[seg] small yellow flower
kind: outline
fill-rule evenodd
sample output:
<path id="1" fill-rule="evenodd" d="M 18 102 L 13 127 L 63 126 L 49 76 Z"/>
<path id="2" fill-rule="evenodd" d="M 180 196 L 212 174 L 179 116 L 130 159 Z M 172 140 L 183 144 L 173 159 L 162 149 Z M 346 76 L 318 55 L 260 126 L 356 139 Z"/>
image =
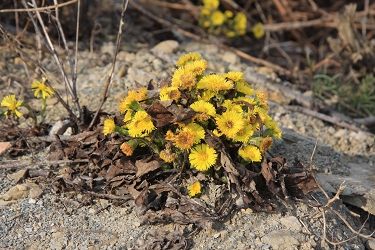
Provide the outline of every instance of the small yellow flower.
<path id="1" fill-rule="evenodd" d="M 228 31 L 226 34 L 226 35 L 228 38 L 232 38 L 236 36 L 236 32 L 232 31 Z"/>
<path id="2" fill-rule="evenodd" d="M 171 86 L 173 87 L 165 87 L 160 90 L 160 100 L 162 101 L 169 100 L 173 100 L 177 101 L 181 96 L 181 94 L 178 88 L 179 87 L 175 87 Z"/>
<path id="3" fill-rule="evenodd" d="M 221 76 L 216 74 L 212 74 L 210 75 L 205 76 L 198 82 L 197 87 L 199 89 L 205 89 L 216 92 L 216 93 L 223 90 L 228 90 L 233 89 L 234 86 L 232 82 L 226 80 L 224 76 Z"/>
<path id="4" fill-rule="evenodd" d="M 129 142 L 125 142 L 121 144 L 120 148 L 123 153 L 127 156 L 129 156 L 133 155 L 133 153 L 136 147 L 137 147 L 137 143 L 134 141 L 127 141 Z"/>
<path id="5" fill-rule="evenodd" d="M 229 10 L 226 10 L 224 13 L 227 18 L 232 18 L 233 16 L 233 12 Z"/>
<path id="6" fill-rule="evenodd" d="M 190 197 L 193 197 L 200 194 L 201 192 L 201 186 L 199 181 L 198 181 L 196 182 L 195 182 L 191 185 L 188 186 L 189 194 Z"/>
<path id="7" fill-rule="evenodd" d="M 254 92 L 253 88 L 246 82 L 244 81 L 239 81 L 235 83 L 237 84 L 236 85 L 235 87 L 236 91 L 242 93 L 246 95 L 252 95 Z"/>
<path id="8" fill-rule="evenodd" d="M 259 162 L 262 160 L 262 156 L 260 151 L 257 146 L 251 145 L 247 145 L 246 147 L 240 148 L 238 152 L 239 154 L 244 160 L 249 161 L 255 162 Z"/>
<path id="9" fill-rule="evenodd" d="M 204 90 L 202 94 L 198 96 L 198 100 L 208 101 L 217 94 L 213 91 L 206 90 L 205 92 Z"/>
<path id="10" fill-rule="evenodd" d="M 106 119 L 104 122 L 103 133 L 105 136 L 114 132 L 115 130 L 116 125 L 115 124 L 114 119 L 110 118 L 111 119 Z"/>
<path id="11" fill-rule="evenodd" d="M 238 141 L 240 142 L 247 143 L 252 135 L 254 134 L 253 126 L 248 124 L 246 124 L 240 131 L 236 133 L 236 134 L 233 138 L 234 141 Z"/>
<path id="12" fill-rule="evenodd" d="M 280 139 L 282 135 L 282 131 L 279 128 L 276 122 L 268 115 L 267 115 L 263 125 L 267 126 L 266 127 L 272 131 L 272 136 L 273 136 Z"/>
<path id="13" fill-rule="evenodd" d="M 150 115 L 148 115 L 146 111 L 138 111 L 127 126 L 129 130 L 129 135 L 133 137 L 142 137 L 146 136 L 154 130 L 156 129 L 153 123 L 152 118 Z"/>
<path id="14" fill-rule="evenodd" d="M 210 9 L 206 8 L 202 8 L 200 11 L 200 14 L 203 16 L 209 16 L 211 13 Z"/>
<path id="15" fill-rule="evenodd" d="M 246 29 L 247 18 L 245 14 L 241 12 L 238 12 L 234 19 L 235 24 L 234 26 L 235 30 L 239 30 Z"/>
<path id="16" fill-rule="evenodd" d="M 218 8 L 218 7 L 220 3 L 220 1 L 218 0 L 203 0 L 203 3 L 204 7 L 214 9 Z"/>
<path id="17" fill-rule="evenodd" d="M 195 140 L 194 134 L 190 131 L 180 131 L 175 137 L 174 135 L 173 143 L 174 141 L 174 145 L 180 149 L 184 150 L 185 149 L 191 149 L 194 143 L 194 138 Z"/>
<path id="18" fill-rule="evenodd" d="M 178 67 L 183 66 L 191 62 L 201 60 L 201 56 L 200 54 L 195 52 L 190 52 L 192 53 L 189 53 L 180 57 L 176 64 Z"/>
<path id="19" fill-rule="evenodd" d="M 205 28 L 209 28 L 211 26 L 211 22 L 207 20 L 203 22 L 203 27 Z"/>
<path id="20" fill-rule="evenodd" d="M 173 141 L 175 137 L 175 136 L 171 130 L 168 130 L 166 133 L 165 139 L 171 141 Z"/>
<path id="21" fill-rule="evenodd" d="M 191 90 L 196 84 L 196 79 L 195 74 L 192 73 L 187 71 L 184 67 L 179 67 L 181 68 L 176 69 L 173 75 L 172 79 L 172 83 L 171 83 L 173 87 L 180 87 L 183 89 Z"/>
<path id="22" fill-rule="evenodd" d="M 200 171 L 205 171 L 209 169 L 210 167 L 216 163 L 217 155 L 217 154 L 214 148 L 212 148 L 206 144 L 199 144 L 192 149 L 190 154 L 189 156 L 189 160 L 190 162 L 193 167 Z"/>
<path id="23" fill-rule="evenodd" d="M 207 67 L 207 61 L 205 60 L 196 60 L 198 61 L 194 61 L 188 64 L 186 64 L 185 68 L 186 72 L 188 72 L 192 73 L 196 75 L 202 75 L 204 71 Z"/>
<path id="24" fill-rule="evenodd" d="M 244 75 L 243 72 L 240 72 L 230 71 L 224 75 L 224 77 L 228 78 L 236 82 L 241 81 L 245 80 L 244 79 Z"/>
<path id="25" fill-rule="evenodd" d="M 190 107 L 192 109 L 196 112 L 203 113 L 207 114 L 213 117 L 216 115 L 216 111 L 214 106 L 210 103 L 206 101 L 200 100 L 191 104 Z"/>
<path id="26" fill-rule="evenodd" d="M 205 138 L 205 132 L 203 127 L 198 124 L 194 123 L 189 123 L 189 124 L 185 126 L 182 130 L 183 131 L 187 131 L 193 134 L 194 136 L 194 143 L 198 143 L 203 139 Z"/>
<path id="27" fill-rule="evenodd" d="M 211 18 L 210 18 L 213 25 L 218 26 L 222 25 L 225 21 L 225 16 L 221 11 L 217 10 L 215 11 L 213 11 L 211 15 Z"/>
<path id="28" fill-rule="evenodd" d="M 257 22 L 259 23 L 255 24 L 252 30 L 255 38 L 258 39 L 262 38 L 264 36 L 264 32 L 263 25 L 261 22 Z"/>
<path id="29" fill-rule="evenodd" d="M 231 100 L 225 100 L 223 104 L 221 105 L 226 108 L 226 111 L 234 111 L 238 113 L 242 113 L 243 111 L 241 105 L 233 103 L 233 101 Z"/>
<path id="30" fill-rule="evenodd" d="M 256 95 L 257 99 L 261 102 L 259 103 L 264 107 L 262 108 L 268 109 L 268 105 L 266 96 L 265 95 L 262 91 L 256 91 Z"/>
<path id="31" fill-rule="evenodd" d="M 174 161 L 177 156 L 177 154 L 172 152 L 171 149 L 170 145 L 168 143 L 166 147 L 166 148 L 159 153 L 159 157 L 165 162 L 170 163 Z"/>
<path id="32" fill-rule="evenodd" d="M 226 111 L 221 115 L 216 117 L 216 123 L 219 130 L 225 135 L 230 138 L 234 138 L 237 133 L 243 128 L 244 124 L 244 119 L 242 118 L 242 114 L 235 111 Z"/>
<path id="33" fill-rule="evenodd" d="M 38 80 L 34 80 L 32 84 L 31 83 L 31 87 L 34 92 L 34 96 L 37 98 L 41 97 L 40 96 L 40 92 L 42 94 L 42 98 L 45 99 L 48 97 L 51 97 L 54 93 L 54 91 L 45 84 L 46 79 L 45 79 L 41 82 Z"/>
<path id="34" fill-rule="evenodd" d="M 261 141 L 259 145 L 260 149 L 261 152 L 264 153 L 271 148 L 272 144 L 272 139 L 271 137 L 267 137 L 265 138 Z"/>
<path id="35" fill-rule="evenodd" d="M 21 117 L 22 115 L 23 114 L 19 112 L 17 108 L 21 106 L 23 102 L 22 100 L 16 100 L 16 96 L 14 95 L 9 95 L 5 97 L 4 98 L 1 103 L 1 106 L 7 107 L 5 114 L 7 118 L 9 113 L 13 115 L 13 116 L 16 115 L 17 117 Z"/>
<path id="36" fill-rule="evenodd" d="M 142 88 L 138 90 L 140 91 L 133 90 L 129 90 L 127 94 L 127 97 L 121 102 L 119 106 L 119 110 L 121 114 L 130 109 L 129 105 L 134 101 L 138 101 L 139 102 L 144 100 L 148 98 L 147 95 L 147 90 L 146 88 Z"/>

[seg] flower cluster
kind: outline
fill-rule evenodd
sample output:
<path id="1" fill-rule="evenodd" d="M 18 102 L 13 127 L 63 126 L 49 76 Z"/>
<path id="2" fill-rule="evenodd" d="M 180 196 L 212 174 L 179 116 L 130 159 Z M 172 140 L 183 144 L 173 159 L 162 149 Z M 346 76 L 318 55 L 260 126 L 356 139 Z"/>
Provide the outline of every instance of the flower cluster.
<path id="1" fill-rule="evenodd" d="M 210 33 L 217 35 L 225 35 L 230 38 L 246 35 L 247 31 L 247 16 L 242 12 L 238 12 L 235 16 L 232 11 L 226 10 L 222 12 L 219 8 L 220 3 L 219 0 L 203 0 L 203 5 L 200 11 L 199 25 Z M 251 30 L 257 39 L 261 38 L 264 34 L 263 27 L 262 23 L 257 23 Z"/>
<path id="2" fill-rule="evenodd" d="M 29 105 L 23 102 L 23 100 L 16 100 L 16 95 L 8 95 L 2 100 L 1 105 L 2 106 L 6 107 L 6 110 L 4 114 L 5 114 L 7 118 L 9 115 L 13 117 L 21 117 L 22 113 L 17 109 L 22 106 L 28 109 L 30 117 L 34 120 L 34 124 L 36 127 L 37 123 L 37 119 L 33 111 Z M 40 111 L 40 115 L 42 118 L 42 123 L 44 119 L 44 115 L 46 108 L 46 99 L 50 97 L 54 94 L 54 90 L 47 86 L 46 83 L 47 79 L 43 77 L 43 81 L 41 82 L 38 80 L 34 80 L 32 84 L 31 83 L 31 88 L 34 92 L 34 96 L 37 98 L 42 98 L 42 107 Z"/>
<path id="3" fill-rule="evenodd" d="M 157 154 L 163 163 L 170 167 L 177 167 L 182 165 L 186 162 L 193 168 L 199 171 L 206 171 L 216 164 L 220 152 L 208 138 L 215 138 L 222 141 L 224 145 L 231 145 L 231 151 L 237 150 L 237 156 L 244 162 L 259 162 L 263 160 L 264 154 L 272 145 L 272 137 L 281 138 L 281 131 L 268 113 L 268 104 L 265 94 L 260 91 L 255 91 L 245 80 L 242 72 L 229 72 L 223 75 L 215 74 L 204 75 L 208 63 L 197 53 L 189 53 L 179 58 L 170 85 L 161 89 L 158 96 L 149 96 L 145 88 L 129 91 L 127 96 L 119 105 L 120 112 L 123 116 L 123 122 L 121 126 L 115 124 L 114 120 L 109 118 L 104 121 L 103 135 L 117 132 L 130 136 L 131 140 L 124 142 L 120 148 L 125 155 L 131 156 L 138 146 L 149 146 L 153 152 Z M 172 114 L 164 111 L 168 105 L 174 105 L 181 112 L 188 110 L 192 111 L 192 116 L 187 119 L 171 119 L 171 122 L 164 122 Z M 154 109 L 155 103 L 162 104 L 158 109 Z"/>

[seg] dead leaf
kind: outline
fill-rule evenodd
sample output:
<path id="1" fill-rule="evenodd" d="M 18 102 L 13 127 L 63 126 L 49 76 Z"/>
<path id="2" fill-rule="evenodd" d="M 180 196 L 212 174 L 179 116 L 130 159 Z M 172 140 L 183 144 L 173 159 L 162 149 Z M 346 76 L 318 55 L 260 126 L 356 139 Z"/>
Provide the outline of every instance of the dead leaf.
<path id="1" fill-rule="evenodd" d="M 145 162 L 141 160 L 139 160 L 135 162 L 135 167 L 136 165 L 137 169 L 136 177 L 139 177 L 144 175 L 161 167 L 161 165 L 159 161 L 154 160 L 149 162 Z"/>

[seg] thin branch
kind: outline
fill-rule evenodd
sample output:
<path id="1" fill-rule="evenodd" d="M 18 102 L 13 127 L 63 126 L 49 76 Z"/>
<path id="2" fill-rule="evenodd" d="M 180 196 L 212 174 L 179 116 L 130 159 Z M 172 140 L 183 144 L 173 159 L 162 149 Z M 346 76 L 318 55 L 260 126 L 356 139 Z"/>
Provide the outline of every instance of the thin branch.
<path id="1" fill-rule="evenodd" d="M 72 0 L 67 2 L 59 4 L 46 7 L 42 7 L 30 9 L 29 8 L 23 9 L 10 9 L 0 10 L 0 13 L 15 12 L 28 12 L 41 11 L 48 10 L 56 8 L 59 8 L 70 5 L 78 1 L 79 0 Z"/>
<path id="2" fill-rule="evenodd" d="M 122 32 L 122 28 L 124 24 L 124 18 L 125 14 L 129 1 L 130 0 L 123 0 L 122 3 L 122 10 L 119 27 L 118 34 L 117 33 L 116 47 L 114 57 L 112 62 L 112 66 L 110 70 L 109 74 L 106 80 L 106 83 L 105 88 L 103 92 L 102 100 L 87 130 L 90 130 L 93 126 L 98 117 L 100 111 L 102 107 L 108 96 L 108 93 L 109 87 L 112 82 L 114 69 L 121 40 Z"/>
<path id="3" fill-rule="evenodd" d="M 26 161 L 21 161 L 17 160 L 13 161 L 2 161 L 2 166 L 1 164 L 0 169 L 13 169 L 25 167 L 30 166 L 36 166 L 34 165 L 42 166 L 58 164 L 86 163 L 90 163 L 88 159 L 77 159 L 75 160 L 58 160 L 50 161 L 46 160 L 40 161 L 32 161 L 34 160 Z"/>

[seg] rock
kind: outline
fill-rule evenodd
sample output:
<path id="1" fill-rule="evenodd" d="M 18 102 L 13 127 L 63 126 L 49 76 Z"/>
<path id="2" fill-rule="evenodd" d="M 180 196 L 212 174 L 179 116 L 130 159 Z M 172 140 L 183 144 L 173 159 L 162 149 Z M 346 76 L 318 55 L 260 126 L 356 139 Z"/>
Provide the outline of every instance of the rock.
<path id="1" fill-rule="evenodd" d="M 126 75 L 127 70 L 127 66 L 124 64 L 122 64 L 116 75 L 119 79 L 120 78 Z"/>
<path id="2" fill-rule="evenodd" d="M 205 54 L 217 54 L 219 53 L 219 49 L 218 46 L 211 44 L 204 44 L 196 42 L 189 42 L 185 47 L 185 51 L 191 52 L 195 52 Z M 205 56 L 203 55 L 202 55 L 203 57 Z"/>
<path id="3" fill-rule="evenodd" d="M 3 200 L 0 200 L 0 207 L 3 206 L 7 206 L 12 204 L 16 202 L 17 201 L 11 200 L 7 201 Z"/>
<path id="4" fill-rule="evenodd" d="M 157 50 L 163 52 L 167 54 L 171 54 L 177 50 L 179 46 L 179 43 L 177 41 L 173 40 L 166 40 L 161 42 L 152 48 L 155 50 Z"/>
<path id="5" fill-rule="evenodd" d="M 238 64 L 240 62 L 240 58 L 234 53 L 230 51 L 226 51 L 222 54 L 221 58 L 224 62 L 228 62 L 228 63 L 233 65 L 234 64 Z"/>
<path id="6" fill-rule="evenodd" d="M 338 138 L 340 138 L 344 136 L 348 135 L 348 130 L 345 129 L 341 129 L 337 131 L 333 136 L 333 137 Z"/>
<path id="7" fill-rule="evenodd" d="M 301 229 L 301 224 L 298 219 L 294 216 L 288 216 L 280 219 L 280 222 L 286 227 L 291 230 L 295 232 L 300 232 L 302 228 Z"/>
<path id="8" fill-rule="evenodd" d="M 300 235 L 291 232 L 287 230 L 276 230 L 267 234 L 263 237 L 262 237 L 261 241 L 266 244 L 272 246 L 273 249 L 284 249 L 292 246 L 296 246 L 300 244 L 300 241 L 295 237 Z"/>
<path id="9" fill-rule="evenodd" d="M 133 83 L 136 81 L 142 85 L 146 87 L 151 79 L 157 80 L 157 78 L 156 76 L 138 68 L 130 67 L 128 70 L 128 75 L 127 73 L 128 80 L 129 80 Z"/>
<path id="10" fill-rule="evenodd" d="M 17 185 L 9 189 L 4 195 L 3 193 L 2 199 L 6 201 L 15 200 L 19 200 L 19 199 L 27 197 L 28 193 L 27 187 L 25 188 L 21 185 Z M 21 189 L 18 188 L 20 187 Z"/>
<path id="11" fill-rule="evenodd" d="M 43 192 L 43 191 L 37 184 L 31 183 L 29 183 L 27 184 L 30 189 L 29 192 L 29 198 L 33 199 L 40 198 L 42 196 Z"/>
<path id="12" fill-rule="evenodd" d="M 103 54 L 107 53 L 113 57 L 114 57 L 115 51 L 115 44 L 112 42 L 104 42 L 100 49 L 102 54 Z"/>
<path id="13" fill-rule="evenodd" d="M 27 173 L 28 169 L 23 169 L 15 173 L 7 175 L 10 176 L 8 177 L 12 179 L 14 183 L 17 183 L 25 177 Z"/>
<path id="14" fill-rule="evenodd" d="M 371 239 L 367 241 L 366 244 L 366 249 L 371 250 L 375 250 L 375 239 L 373 240 Z"/>

